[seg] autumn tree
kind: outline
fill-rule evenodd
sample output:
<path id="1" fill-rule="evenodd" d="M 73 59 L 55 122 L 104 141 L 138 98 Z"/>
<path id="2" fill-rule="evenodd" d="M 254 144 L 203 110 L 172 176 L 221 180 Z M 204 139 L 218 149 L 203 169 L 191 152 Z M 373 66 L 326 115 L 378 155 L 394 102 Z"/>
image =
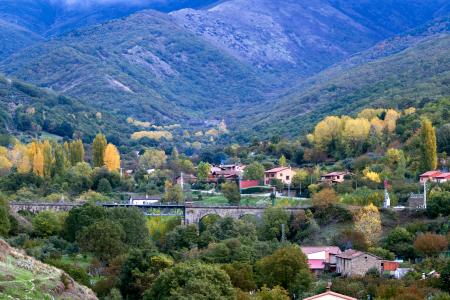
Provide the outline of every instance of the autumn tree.
<path id="1" fill-rule="evenodd" d="M 25 145 L 18 143 L 16 143 L 10 154 L 11 160 L 11 161 L 16 168 L 19 173 L 29 173 L 32 168 L 32 164 L 30 152 L 28 147 Z"/>
<path id="2" fill-rule="evenodd" d="M 446 250 L 448 246 L 448 242 L 445 236 L 432 233 L 426 233 L 418 236 L 414 243 L 414 251 L 421 256 L 436 256 Z"/>
<path id="3" fill-rule="evenodd" d="M 108 144 L 104 152 L 104 163 L 108 170 L 111 171 L 116 171 L 120 169 L 120 155 L 118 149 L 112 144 Z"/>
<path id="4" fill-rule="evenodd" d="M 103 134 L 99 133 L 95 138 L 93 142 L 92 149 L 93 166 L 96 167 L 100 167 L 104 166 L 104 153 L 107 145 L 107 141 L 105 136 Z"/>
<path id="5" fill-rule="evenodd" d="M 436 137 L 435 130 L 430 120 L 425 118 L 422 120 L 421 133 L 421 154 L 422 170 L 424 171 L 431 170 L 435 170 L 437 167 L 437 152 Z"/>
<path id="6" fill-rule="evenodd" d="M 30 158 L 31 156 L 32 167 L 33 173 L 39 176 L 44 176 L 44 157 L 41 146 L 38 142 L 34 141 L 30 144 L 29 148 Z"/>
<path id="7" fill-rule="evenodd" d="M 11 161 L 9 160 L 8 155 L 8 149 L 4 147 L 0 147 L 0 176 L 1 176 L 8 173 L 12 167 L 13 165 Z"/>
<path id="8" fill-rule="evenodd" d="M 324 207 L 338 202 L 338 198 L 336 193 L 334 189 L 332 188 L 325 188 L 320 191 L 316 193 L 314 193 L 312 197 L 313 205 L 314 206 Z"/>
<path id="9" fill-rule="evenodd" d="M 355 229 L 363 234 L 366 238 L 369 244 L 372 245 L 376 243 L 379 239 L 381 235 L 381 219 L 380 214 L 377 207 L 372 204 L 369 204 L 359 210 L 355 217 Z"/>
<path id="10" fill-rule="evenodd" d="M 48 178 L 52 176 L 53 162 L 54 164 L 53 157 L 53 151 L 52 146 L 48 140 L 45 140 L 40 146 L 42 150 L 44 163 L 43 171 L 43 175 Z"/>
<path id="11" fill-rule="evenodd" d="M 354 119 L 348 118 L 345 122 L 344 128 L 342 134 L 343 141 L 345 144 L 346 153 L 349 155 L 354 154 L 358 154 L 362 152 L 364 144 L 367 140 L 371 127 L 370 123 L 367 119 L 359 118 Z"/>
<path id="12" fill-rule="evenodd" d="M 334 116 L 329 116 L 324 119 L 317 124 L 314 130 L 313 137 L 313 141 L 318 148 L 322 150 L 333 150 L 337 148 L 337 143 L 339 142 L 342 130 L 343 123 L 340 117 Z"/>
<path id="13" fill-rule="evenodd" d="M 152 148 L 145 150 L 145 152 L 140 156 L 139 161 L 139 166 L 143 169 L 159 168 L 165 164 L 167 160 L 167 156 L 164 151 Z"/>

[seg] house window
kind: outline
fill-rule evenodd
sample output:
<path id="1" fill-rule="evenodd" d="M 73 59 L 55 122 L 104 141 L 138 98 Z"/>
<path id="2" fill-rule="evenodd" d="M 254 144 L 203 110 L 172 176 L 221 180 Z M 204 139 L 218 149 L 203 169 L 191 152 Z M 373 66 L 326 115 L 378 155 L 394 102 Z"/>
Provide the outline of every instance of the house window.
<path id="1" fill-rule="evenodd" d="M 286 176 L 286 180 L 289 180 L 290 176 Z"/>

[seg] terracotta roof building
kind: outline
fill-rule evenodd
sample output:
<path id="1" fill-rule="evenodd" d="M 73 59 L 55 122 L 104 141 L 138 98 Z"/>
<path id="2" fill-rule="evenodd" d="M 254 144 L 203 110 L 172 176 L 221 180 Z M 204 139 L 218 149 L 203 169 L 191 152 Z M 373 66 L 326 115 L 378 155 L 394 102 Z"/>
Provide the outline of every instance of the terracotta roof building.
<path id="1" fill-rule="evenodd" d="M 275 179 L 281 180 L 284 184 L 291 184 L 292 180 L 292 179 L 295 174 L 291 167 L 276 167 L 278 168 L 274 168 L 267 171 L 265 171 L 264 177 L 264 181 L 265 185 L 270 185 L 270 180 Z"/>

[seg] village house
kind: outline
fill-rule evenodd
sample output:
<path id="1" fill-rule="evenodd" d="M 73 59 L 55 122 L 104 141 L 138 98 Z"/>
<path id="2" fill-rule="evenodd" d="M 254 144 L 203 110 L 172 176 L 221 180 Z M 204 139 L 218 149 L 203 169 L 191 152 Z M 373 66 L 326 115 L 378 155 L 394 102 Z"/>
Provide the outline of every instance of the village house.
<path id="1" fill-rule="evenodd" d="M 433 171 L 429 171 L 425 173 L 424 173 L 419 176 L 420 179 L 420 183 L 423 184 L 428 181 L 436 182 L 439 183 L 443 183 L 449 181 L 450 181 L 450 172 Z"/>
<path id="2" fill-rule="evenodd" d="M 295 174 L 291 167 L 276 167 L 278 168 L 274 168 L 267 171 L 265 171 L 264 177 L 264 181 L 265 185 L 270 185 L 270 180 L 275 179 L 281 180 L 284 184 L 291 184 L 292 180 L 292 179 Z"/>
<path id="3" fill-rule="evenodd" d="M 318 247 L 300 247 L 302 251 L 307 257 L 309 266 L 311 271 L 317 275 L 319 275 L 325 271 L 335 272 L 336 268 L 336 256 L 341 253 L 340 247 L 332 246 L 320 246 Z"/>
<path id="4" fill-rule="evenodd" d="M 195 175 L 191 174 L 183 174 L 181 178 L 181 175 L 176 178 L 176 182 L 178 185 L 185 184 L 192 184 L 197 182 L 197 177 Z"/>
<path id="5" fill-rule="evenodd" d="M 323 182 L 332 183 L 340 183 L 344 182 L 345 178 L 344 177 L 349 173 L 345 172 L 333 172 L 326 174 L 321 177 L 321 181 Z"/>
<path id="6" fill-rule="evenodd" d="M 239 179 L 243 174 L 243 172 L 246 166 L 244 165 L 215 165 L 211 167 L 211 169 L 210 174 L 208 178 L 208 182 L 213 183 L 217 183 L 220 178 L 222 178 L 226 181 L 234 181 Z"/>
<path id="7" fill-rule="evenodd" d="M 381 273 L 382 271 L 382 260 L 378 257 L 372 254 L 354 250 L 350 249 L 337 255 L 336 256 L 336 272 L 344 276 L 363 276 L 371 269 L 375 269 Z"/>

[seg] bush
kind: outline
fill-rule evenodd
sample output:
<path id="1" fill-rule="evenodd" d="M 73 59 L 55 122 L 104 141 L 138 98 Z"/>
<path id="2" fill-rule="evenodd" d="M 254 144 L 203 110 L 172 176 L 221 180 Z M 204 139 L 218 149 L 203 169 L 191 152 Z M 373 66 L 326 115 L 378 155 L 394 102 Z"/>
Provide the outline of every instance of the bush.
<path id="1" fill-rule="evenodd" d="M 414 249 L 419 255 L 424 256 L 436 256 L 446 250 L 448 246 L 448 242 L 445 236 L 435 234 L 431 233 L 424 233 L 426 234 L 419 235 L 416 239 L 414 243 Z"/>
<path id="2" fill-rule="evenodd" d="M 267 193 L 272 192 L 273 189 L 271 187 L 259 186 L 254 186 L 256 187 L 251 187 L 242 189 L 242 194 L 250 194 Z"/>
<path id="3" fill-rule="evenodd" d="M 339 234 L 334 237 L 333 240 L 334 245 L 338 246 L 340 249 L 344 250 L 349 249 L 353 249 L 362 251 L 366 251 L 368 249 L 368 245 L 365 236 L 361 233 L 360 232 L 349 229 L 343 231 Z"/>
<path id="4" fill-rule="evenodd" d="M 353 220 L 353 216 L 351 212 L 343 206 L 339 205 L 329 205 L 331 206 L 313 208 L 314 212 L 313 210 L 314 217 L 320 225 L 323 225 L 331 223 L 341 223 L 350 222 Z"/>
<path id="5" fill-rule="evenodd" d="M 240 203 L 241 197 L 239 189 L 236 183 L 232 182 L 228 182 L 223 184 L 222 185 L 222 192 L 225 197 L 229 202 L 231 204 L 232 204 L 236 205 Z"/>
<path id="6" fill-rule="evenodd" d="M 45 261 L 46 263 L 51 265 L 64 271 L 68 274 L 76 281 L 81 284 L 89 287 L 90 285 L 90 279 L 88 274 L 83 268 L 65 263 L 60 260 L 55 260 L 51 259 Z"/>

